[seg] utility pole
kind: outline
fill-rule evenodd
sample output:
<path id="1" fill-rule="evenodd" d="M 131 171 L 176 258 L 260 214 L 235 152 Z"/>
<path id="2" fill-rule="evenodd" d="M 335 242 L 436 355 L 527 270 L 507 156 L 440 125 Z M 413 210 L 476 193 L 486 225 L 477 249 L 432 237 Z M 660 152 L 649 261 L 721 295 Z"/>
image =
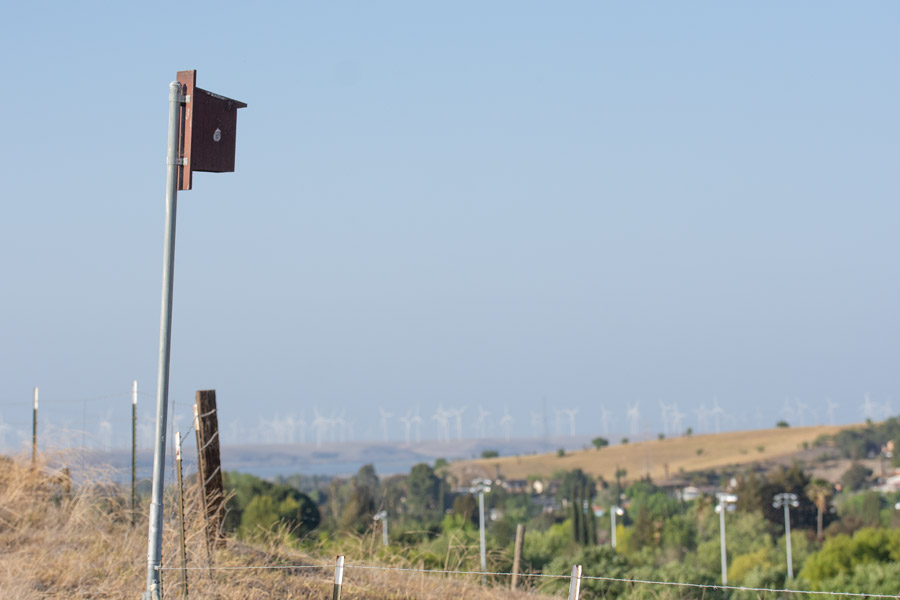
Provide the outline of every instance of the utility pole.
<path id="1" fill-rule="evenodd" d="M 783 506 L 784 510 L 787 563 L 787 576 L 789 580 L 793 578 L 792 553 L 791 544 L 790 514 L 789 513 L 790 506 L 795 508 L 799 506 L 798 496 L 793 493 L 784 492 L 774 496 L 773 507 L 780 508 Z"/>

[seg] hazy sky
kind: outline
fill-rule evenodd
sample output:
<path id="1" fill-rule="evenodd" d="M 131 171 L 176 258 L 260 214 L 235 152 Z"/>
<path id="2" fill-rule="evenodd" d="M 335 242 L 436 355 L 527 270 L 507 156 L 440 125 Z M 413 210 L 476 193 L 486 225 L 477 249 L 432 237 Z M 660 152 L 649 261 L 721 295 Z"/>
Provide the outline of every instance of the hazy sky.
<path id="1" fill-rule="evenodd" d="M 578 408 L 577 433 L 599 433 L 600 405 L 611 411 L 609 429 L 627 432 L 626 404 L 638 402 L 649 431 L 662 431 L 659 402 L 676 403 L 696 430 L 696 408 L 717 398 L 734 428 L 771 424 L 799 401 L 810 408 L 793 421 L 826 422 L 826 398 L 832 398 L 839 422 L 862 421 L 863 394 L 882 407 L 898 394 L 900 275 L 897 234 L 900 223 L 899 5 L 895 2 L 597 3 L 261 3 L 60 3 L 11 3 L 0 22 L 0 49 L 4 56 L 0 168 L 3 182 L 0 390 L 1 427 L 30 429 L 31 388 L 41 388 L 42 425 L 98 428 L 99 419 L 126 425 L 131 380 L 139 380 L 142 416 L 150 417 L 155 394 L 162 261 L 168 84 L 180 69 L 197 68 L 199 86 L 249 103 L 239 114 L 236 173 L 196 175 L 193 190 L 179 195 L 171 393 L 182 422 L 196 389 L 216 388 L 224 427 L 250 437 L 262 418 L 328 416 L 344 409 L 357 437 L 381 438 L 378 406 L 392 412 L 391 437 L 403 436 L 397 416 L 419 405 L 425 437 L 436 437 L 435 407 L 467 407 L 463 422 L 469 436 L 479 405 L 490 411 L 495 436 L 505 407 L 515 419 L 514 435 L 531 434 L 531 411 Z M 16 431 L 0 428 L 10 446 Z"/>

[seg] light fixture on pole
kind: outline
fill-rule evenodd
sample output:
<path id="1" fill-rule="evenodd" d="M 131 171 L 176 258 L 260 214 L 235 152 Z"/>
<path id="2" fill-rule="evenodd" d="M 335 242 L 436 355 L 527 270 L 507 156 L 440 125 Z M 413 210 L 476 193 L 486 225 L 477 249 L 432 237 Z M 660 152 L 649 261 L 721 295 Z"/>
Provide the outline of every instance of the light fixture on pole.
<path id="1" fill-rule="evenodd" d="M 624 516 L 625 512 L 621 507 L 614 505 L 610 507 L 611 529 L 611 547 L 615 550 L 617 546 L 616 529 L 616 516 Z"/>
<path id="2" fill-rule="evenodd" d="M 725 524 L 725 511 L 733 512 L 738 498 L 736 495 L 722 492 L 718 492 L 716 495 L 718 502 L 714 510 L 720 515 L 720 536 L 721 558 L 721 572 L 722 586 L 727 585 L 727 564 L 726 547 Z"/>
<path id="3" fill-rule="evenodd" d="M 486 555 L 485 532 L 484 499 L 484 494 L 491 491 L 491 487 L 492 481 L 489 479 L 477 478 L 472 481 L 472 485 L 469 491 L 473 494 L 477 493 L 479 501 L 479 523 L 480 545 L 480 561 L 482 573 L 486 572 Z M 482 574 L 482 582 L 484 583 L 486 577 Z"/>
<path id="4" fill-rule="evenodd" d="M 377 513 L 373 517 L 376 522 L 381 520 L 382 524 L 382 538 L 383 546 L 388 546 L 388 516 L 386 510 L 382 510 Z"/>
<path id="5" fill-rule="evenodd" d="M 786 492 L 775 495 L 773 499 L 773 508 L 784 508 L 786 546 L 787 558 L 787 573 L 788 579 L 793 579 L 792 555 L 790 525 L 790 517 L 789 510 L 792 506 L 795 508 L 799 506 L 798 495 Z"/>

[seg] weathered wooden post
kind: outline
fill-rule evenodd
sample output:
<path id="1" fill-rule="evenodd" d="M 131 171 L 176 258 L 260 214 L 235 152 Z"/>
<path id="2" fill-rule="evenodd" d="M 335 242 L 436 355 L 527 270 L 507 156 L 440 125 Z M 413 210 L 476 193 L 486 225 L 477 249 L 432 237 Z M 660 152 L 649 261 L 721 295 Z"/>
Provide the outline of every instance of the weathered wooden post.
<path id="1" fill-rule="evenodd" d="M 198 476 L 203 503 L 207 537 L 210 547 L 221 544 L 220 532 L 223 516 L 224 487 L 221 468 L 219 438 L 215 390 L 196 391 L 195 416 L 195 426 L 198 448 Z"/>
<path id="2" fill-rule="evenodd" d="M 32 468 L 36 465 L 37 446 L 38 418 L 38 402 L 39 392 L 38 387 L 34 387 L 33 394 L 33 424 L 32 447 Z"/>
<path id="3" fill-rule="evenodd" d="M 520 564 L 524 543 L 525 525 L 521 523 L 517 524 L 514 552 L 514 557 L 512 573 L 511 588 L 515 590 L 518 584 L 520 569 Z"/>
<path id="4" fill-rule="evenodd" d="M 188 593 L 188 583 L 187 579 L 185 527 L 183 493 L 183 478 L 181 448 L 181 437 L 180 432 L 175 432 L 176 467 L 178 506 L 180 549 L 181 561 L 182 565 L 181 572 L 181 579 L 182 597 L 187 599 Z"/>

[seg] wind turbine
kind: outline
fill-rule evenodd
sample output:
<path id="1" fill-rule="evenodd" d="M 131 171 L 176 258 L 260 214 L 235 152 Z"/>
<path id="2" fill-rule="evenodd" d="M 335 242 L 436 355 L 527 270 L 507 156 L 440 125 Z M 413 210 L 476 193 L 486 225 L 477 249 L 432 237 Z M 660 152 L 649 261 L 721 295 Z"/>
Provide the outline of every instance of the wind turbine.
<path id="1" fill-rule="evenodd" d="M 478 411 L 478 417 L 474 423 L 477 435 L 479 439 L 484 439 L 487 437 L 486 432 L 486 421 L 488 416 L 490 416 L 491 412 L 486 410 L 481 406 L 479 406 Z"/>
<path id="2" fill-rule="evenodd" d="M 342 408 L 337 417 L 332 417 L 331 422 L 334 423 L 339 442 L 347 442 L 347 419 L 345 418 L 347 415 L 347 409 Z"/>
<path id="3" fill-rule="evenodd" d="M 315 430 L 316 440 L 316 448 L 321 447 L 323 438 L 327 432 L 328 424 L 328 420 L 319 413 L 318 409 L 314 409 L 314 418 L 311 427 Z"/>
<path id="4" fill-rule="evenodd" d="M 409 446 L 411 439 L 411 430 L 412 422 L 411 418 L 408 413 L 407 415 L 399 417 L 399 419 L 403 425 L 404 429 L 404 436 L 405 444 Z"/>
<path id="5" fill-rule="evenodd" d="M 448 416 L 455 417 L 456 425 L 457 440 L 462 440 L 462 416 L 466 409 L 466 406 L 461 408 L 453 409 L 447 409 Z M 449 438 L 449 431 L 448 433 L 448 440 Z"/>
<path id="6" fill-rule="evenodd" d="M 419 413 L 419 408 L 417 405 L 415 412 L 411 418 L 411 421 L 414 426 L 415 434 L 415 439 L 416 443 L 421 442 L 421 427 L 423 420 Z"/>
<path id="7" fill-rule="evenodd" d="M 603 432 L 603 435 L 608 437 L 609 433 L 609 422 L 610 412 L 606 409 L 604 405 L 600 405 L 601 417 L 601 428 Z"/>
<path id="8" fill-rule="evenodd" d="M 721 430 L 721 419 L 724 414 L 724 410 L 719 405 L 717 397 L 714 396 L 713 407 L 710 411 L 710 415 L 713 416 L 715 424 L 715 432 L 720 434 Z"/>
<path id="9" fill-rule="evenodd" d="M 306 431 L 307 423 L 305 419 L 302 415 L 293 423 L 299 433 L 299 444 L 306 444 Z"/>
<path id="10" fill-rule="evenodd" d="M 629 403 L 627 411 L 627 415 L 630 421 L 630 434 L 634 436 L 638 435 L 640 427 L 640 418 L 639 403 L 637 400 L 633 406 Z"/>
<path id="11" fill-rule="evenodd" d="M 792 407 L 789 399 L 786 397 L 781 412 L 787 422 L 790 423 L 795 420 L 795 411 L 794 407 Z"/>
<path id="12" fill-rule="evenodd" d="M 381 420 L 381 425 L 383 432 L 383 438 L 384 442 L 389 442 L 389 433 L 388 420 L 392 415 L 392 413 L 386 411 L 383 407 L 379 407 L 379 411 Z"/>
<path id="13" fill-rule="evenodd" d="M 569 419 L 570 431 L 570 436 L 575 438 L 575 417 L 579 410 L 580 409 L 575 408 L 573 409 L 563 409 L 563 413 L 567 415 Z"/>
<path id="14" fill-rule="evenodd" d="M 806 410 L 809 406 L 798 399 L 795 402 L 798 425 L 806 425 Z"/>
<path id="15" fill-rule="evenodd" d="M 701 404 L 699 408 L 693 411 L 697 416 L 698 427 L 698 431 L 708 431 L 708 420 L 709 412 L 705 405 Z"/>
<path id="16" fill-rule="evenodd" d="M 670 407 L 664 403 L 660 399 L 659 403 L 663 425 L 663 432 L 665 436 L 669 436 L 671 432 L 670 431 L 670 423 L 671 419 L 670 412 Z"/>
<path id="17" fill-rule="evenodd" d="M 683 432 L 682 423 L 683 425 L 683 419 L 686 415 L 678 410 L 677 402 L 670 407 L 670 417 L 673 431 L 673 435 L 681 435 Z"/>
<path id="18" fill-rule="evenodd" d="M 864 401 L 862 407 L 862 411 L 866 420 L 873 419 L 876 406 L 874 402 L 872 402 L 868 393 L 866 393 L 864 397 Z"/>
<path id="19" fill-rule="evenodd" d="M 513 417 L 509 413 L 508 408 L 504 408 L 504 415 L 500 420 L 500 424 L 504 431 L 506 441 L 510 441 L 511 437 L 512 427 L 514 421 Z"/>
<path id="20" fill-rule="evenodd" d="M 439 405 L 435 413 L 432 417 L 437 423 L 438 427 L 438 441 L 449 441 L 449 429 L 448 420 L 450 415 L 443 407 L 442 405 Z"/>
<path id="21" fill-rule="evenodd" d="M 530 411 L 531 420 L 531 424 L 533 435 L 536 438 L 540 437 L 543 423 L 543 416 L 540 412 L 534 411 Z"/>
<path id="22" fill-rule="evenodd" d="M 833 401 L 829 398 L 826 398 L 826 403 L 827 407 L 826 412 L 830 425 L 835 425 L 835 410 L 839 405 Z"/>

